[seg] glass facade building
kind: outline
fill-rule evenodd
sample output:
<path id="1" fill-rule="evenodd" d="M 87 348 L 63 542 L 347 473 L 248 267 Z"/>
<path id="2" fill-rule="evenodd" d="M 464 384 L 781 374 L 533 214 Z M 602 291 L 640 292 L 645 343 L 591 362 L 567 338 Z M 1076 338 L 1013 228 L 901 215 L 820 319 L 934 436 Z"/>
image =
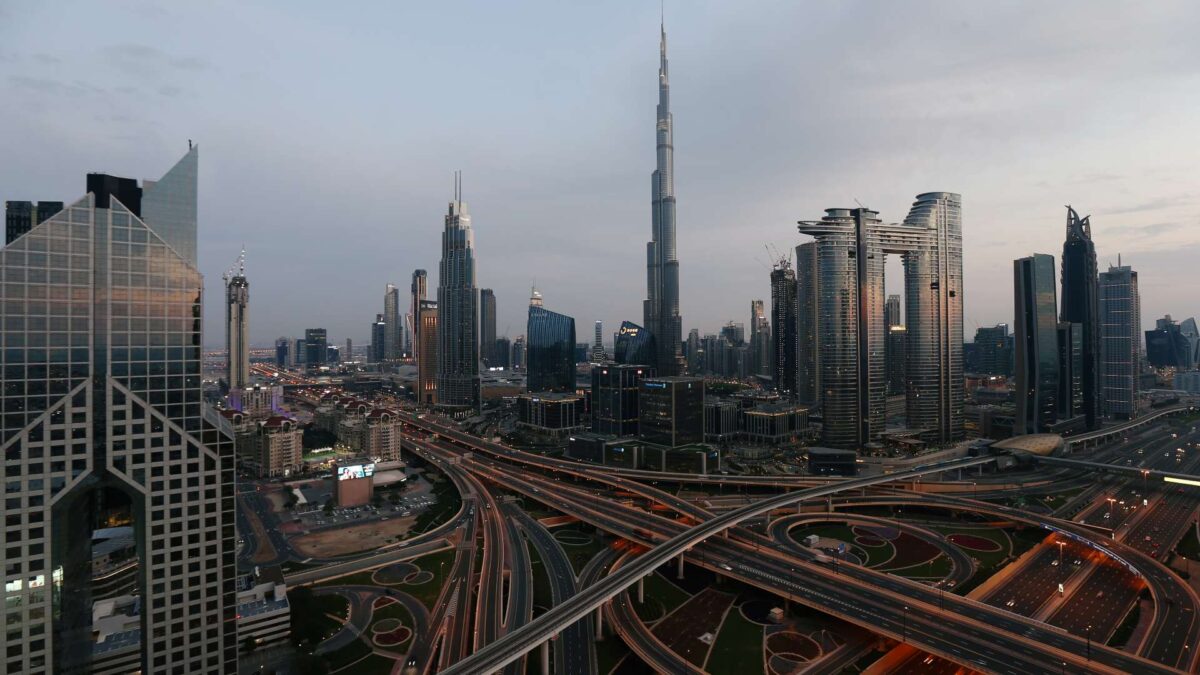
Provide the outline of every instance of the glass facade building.
<path id="1" fill-rule="evenodd" d="M 702 378 L 673 376 L 669 377 L 643 378 L 640 383 L 638 404 L 639 408 L 639 437 L 647 442 L 669 447 L 702 443 L 704 439 L 704 382 Z"/>
<path id="2" fill-rule="evenodd" d="M 2 654 L 4 672 L 93 672 L 110 667 L 145 672 L 236 673 L 234 505 L 234 457 L 231 427 L 202 402 L 201 367 L 203 277 L 180 248 L 195 251 L 195 240 L 180 243 L 178 221 L 150 219 L 150 213 L 195 213 L 196 189 L 194 169 L 197 151 L 194 147 L 158 184 L 172 186 L 169 199 L 161 191 L 157 208 L 139 215 L 136 181 L 92 174 L 88 194 L 0 250 L 0 366 L 3 370 L 0 433 L 6 465 L 3 539 L 6 625 Z M 101 597 L 93 578 L 92 540 L 116 506 L 131 520 L 137 563 L 130 577 L 140 618 L 137 627 L 107 636 L 93 621 L 94 602 Z M 134 203 L 121 202 L 114 185 Z"/>
<path id="3" fill-rule="evenodd" d="M 1128 266 L 1118 265 L 1099 275 L 1099 298 L 1101 333 L 1101 398 L 1103 415 L 1118 420 L 1131 419 L 1137 415 L 1138 378 L 1141 371 L 1140 354 L 1140 299 L 1137 273 Z"/>
<path id="4" fill-rule="evenodd" d="M 651 365 L 656 358 L 657 350 L 655 338 L 651 332 L 640 326 L 630 321 L 623 321 L 616 334 L 614 349 L 614 360 L 621 364 L 630 364 Z"/>
<path id="5" fill-rule="evenodd" d="M 459 410 L 478 409 L 481 401 L 481 382 L 479 370 L 479 332 L 478 289 L 476 285 L 473 234 L 467 206 L 461 199 L 460 187 L 456 187 L 455 200 L 450 203 L 444 222 L 437 294 L 438 309 L 437 396 L 438 405 Z"/>
<path id="6" fill-rule="evenodd" d="M 1075 210 L 1068 205 L 1066 234 L 1061 263 L 1061 300 L 1060 321 L 1079 325 L 1081 346 L 1079 381 L 1080 406 L 1088 429 L 1098 428 L 1100 415 L 1099 390 L 1100 351 L 1098 281 L 1098 273 L 1095 249 L 1091 236 L 1090 217 L 1080 218 Z"/>
<path id="7" fill-rule="evenodd" d="M 328 355 L 327 332 L 325 328 L 313 328 L 305 330 L 305 362 L 308 368 L 317 368 L 327 364 L 329 360 Z"/>
<path id="8" fill-rule="evenodd" d="M 496 330 L 496 299 L 492 289 L 480 289 L 480 345 L 481 357 L 488 367 L 496 367 L 499 360 L 495 354 Z"/>
<path id="9" fill-rule="evenodd" d="M 820 368 L 819 294 L 818 251 L 815 241 L 796 246 L 797 305 L 796 316 L 796 346 L 797 398 L 800 402 L 812 405 L 819 405 L 822 399 Z"/>
<path id="10" fill-rule="evenodd" d="M 638 431 L 639 414 L 638 403 L 638 389 L 642 379 L 653 376 L 653 370 L 649 366 L 625 364 L 601 364 L 593 367 L 591 380 L 592 406 L 591 432 L 621 437 L 637 436 Z"/>
<path id="11" fill-rule="evenodd" d="M 10 243 L 30 230 L 36 225 L 48 219 L 62 210 L 64 206 L 62 202 L 52 201 L 31 202 L 27 201 L 7 201 L 5 212 L 5 244 Z"/>
<path id="12" fill-rule="evenodd" d="M 573 318 L 546 309 L 540 304 L 541 298 L 536 292 L 529 308 L 527 327 L 527 389 L 532 392 L 574 392 L 576 388 L 575 361 L 575 324 Z"/>
<path id="13" fill-rule="evenodd" d="M 385 288 L 383 322 L 384 320 L 384 329 L 382 345 L 382 358 L 378 361 L 400 361 L 403 350 L 403 325 L 400 319 L 400 307 L 399 288 L 391 284 L 387 284 Z"/>
<path id="14" fill-rule="evenodd" d="M 231 389 L 241 389 L 248 385 L 250 376 L 248 320 L 249 285 L 242 266 L 235 274 L 225 276 L 226 323 L 225 330 L 227 361 L 226 382 Z"/>
<path id="15" fill-rule="evenodd" d="M 1056 312 L 1057 298 L 1053 256 L 1044 254 L 1035 255 L 1014 261 L 1014 283 L 1016 388 L 1014 394 L 1016 409 L 1014 418 L 1013 435 L 1020 435 L 1045 432 L 1056 423 L 1058 418 L 1059 354 Z"/>
<path id="16" fill-rule="evenodd" d="M 789 397 L 794 395 L 796 383 L 796 360 L 797 356 L 796 335 L 796 275 L 787 259 L 778 262 L 770 274 L 771 296 L 771 322 L 774 327 L 772 356 L 773 360 L 772 375 L 775 388 L 782 395 Z"/>

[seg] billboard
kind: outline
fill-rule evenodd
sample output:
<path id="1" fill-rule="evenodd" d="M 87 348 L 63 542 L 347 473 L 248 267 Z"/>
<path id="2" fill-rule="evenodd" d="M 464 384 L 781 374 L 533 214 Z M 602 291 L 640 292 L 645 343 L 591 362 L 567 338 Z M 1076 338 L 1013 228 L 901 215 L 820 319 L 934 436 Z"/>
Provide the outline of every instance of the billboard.
<path id="1" fill-rule="evenodd" d="M 356 464 L 339 466 L 337 470 L 337 479 L 340 481 L 345 480 L 365 478 L 373 475 L 375 466 L 373 462 L 364 464 Z"/>

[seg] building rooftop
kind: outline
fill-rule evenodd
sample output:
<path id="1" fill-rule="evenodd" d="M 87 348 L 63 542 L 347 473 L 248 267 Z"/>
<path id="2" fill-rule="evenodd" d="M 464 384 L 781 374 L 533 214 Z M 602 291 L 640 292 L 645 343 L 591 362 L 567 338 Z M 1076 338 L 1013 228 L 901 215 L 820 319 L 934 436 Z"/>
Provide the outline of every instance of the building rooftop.
<path id="1" fill-rule="evenodd" d="M 998 450 L 1007 450 L 1027 453 L 1042 456 L 1047 456 L 1052 454 L 1063 447 L 1064 441 L 1061 435 L 1057 434 L 1041 433 L 1043 434 L 1029 434 L 1013 437 L 994 443 L 991 447 Z"/>

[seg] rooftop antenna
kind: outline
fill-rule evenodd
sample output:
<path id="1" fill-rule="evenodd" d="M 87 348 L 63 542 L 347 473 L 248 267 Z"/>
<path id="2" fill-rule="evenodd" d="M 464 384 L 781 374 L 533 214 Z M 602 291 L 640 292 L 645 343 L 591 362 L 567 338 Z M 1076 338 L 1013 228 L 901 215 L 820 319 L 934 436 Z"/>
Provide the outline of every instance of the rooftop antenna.
<path id="1" fill-rule="evenodd" d="M 866 208 L 855 196 L 853 199 L 856 204 L 861 208 Z"/>

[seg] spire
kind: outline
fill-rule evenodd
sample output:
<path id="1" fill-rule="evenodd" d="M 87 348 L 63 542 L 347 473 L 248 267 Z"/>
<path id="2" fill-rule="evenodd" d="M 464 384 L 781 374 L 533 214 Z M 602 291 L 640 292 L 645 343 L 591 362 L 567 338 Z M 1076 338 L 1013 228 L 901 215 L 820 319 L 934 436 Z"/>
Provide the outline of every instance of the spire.
<path id="1" fill-rule="evenodd" d="M 665 21 L 660 23 L 660 82 L 666 83 L 668 79 L 667 47 L 665 29 Z"/>

